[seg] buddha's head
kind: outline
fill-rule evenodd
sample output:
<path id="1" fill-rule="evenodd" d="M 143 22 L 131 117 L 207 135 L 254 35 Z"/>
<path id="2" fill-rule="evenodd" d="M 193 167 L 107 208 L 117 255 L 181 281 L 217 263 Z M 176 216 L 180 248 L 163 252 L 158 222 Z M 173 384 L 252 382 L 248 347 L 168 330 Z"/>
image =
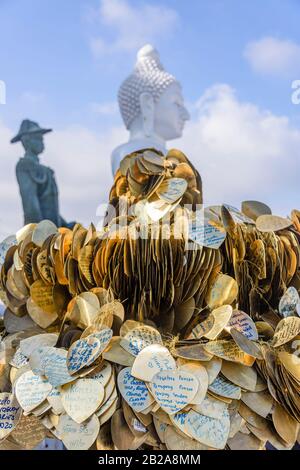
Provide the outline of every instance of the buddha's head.
<path id="1" fill-rule="evenodd" d="M 130 131 L 134 128 L 141 128 L 145 136 L 148 137 L 155 135 L 165 141 L 175 139 L 181 137 L 185 123 L 189 118 L 189 113 L 185 107 L 180 84 L 174 77 L 165 71 L 160 61 L 158 52 L 151 45 L 146 45 L 137 53 L 137 61 L 134 70 L 131 74 L 122 84 L 119 90 L 118 98 L 121 114 L 126 127 Z"/>

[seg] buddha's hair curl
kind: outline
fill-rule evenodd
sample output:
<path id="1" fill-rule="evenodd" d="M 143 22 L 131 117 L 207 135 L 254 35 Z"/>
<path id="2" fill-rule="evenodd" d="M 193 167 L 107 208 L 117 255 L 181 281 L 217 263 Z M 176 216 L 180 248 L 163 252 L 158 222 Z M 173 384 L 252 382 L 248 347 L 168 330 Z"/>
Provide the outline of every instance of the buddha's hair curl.
<path id="1" fill-rule="evenodd" d="M 154 46 L 146 45 L 137 53 L 137 61 L 134 70 L 124 81 L 119 88 L 118 99 L 120 111 L 126 128 L 129 129 L 134 119 L 141 113 L 140 102 L 140 97 L 141 93 L 146 92 L 150 93 L 153 97 L 155 102 L 157 102 L 162 94 L 171 83 L 176 82 L 175 77 L 165 71 L 160 61 L 159 55 Z"/>

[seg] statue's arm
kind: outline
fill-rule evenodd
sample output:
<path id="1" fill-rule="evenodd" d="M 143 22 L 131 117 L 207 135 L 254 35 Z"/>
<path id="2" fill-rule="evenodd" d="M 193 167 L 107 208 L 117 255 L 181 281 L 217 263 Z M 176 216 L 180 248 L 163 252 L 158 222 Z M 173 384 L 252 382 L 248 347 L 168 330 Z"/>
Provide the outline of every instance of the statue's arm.
<path id="1" fill-rule="evenodd" d="M 24 171 L 18 171 L 18 168 L 16 172 L 17 180 L 19 185 L 22 201 L 24 213 L 25 221 L 35 222 L 39 222 L 43 219 L 40 207 L 38 196 L 38 186 L 36 182 L 31 178 L 30 172 Z"/>

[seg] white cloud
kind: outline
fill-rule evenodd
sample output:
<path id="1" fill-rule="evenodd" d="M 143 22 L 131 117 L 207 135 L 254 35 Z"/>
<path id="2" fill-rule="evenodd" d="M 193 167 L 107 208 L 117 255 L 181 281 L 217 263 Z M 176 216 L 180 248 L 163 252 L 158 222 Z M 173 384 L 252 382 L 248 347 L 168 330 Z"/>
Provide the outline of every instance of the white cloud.
<path id="1" fill-rule="evenodd" d="M 290 40 L 282 40 L 272 37 L 265 37 L 258 40 L 248 43 L 245 49 L 244 54 L 245 57 L 256 72 L 263 74 L 268 74 L 272 75 L 285 76 L 294 78 L 300 71 L 300 45 Z"/>
<path id="2" fill-rule="evenodd" d="M 16 150 L 14 146 L 10 144 L 10 140 L 13 136 L 13 132 L 7 127 L 0 118 L 0 157 L 1 163 L 0 186 L 0 239 L 2 239 L 16 230 L 16 228 L 21 226 L 23 222 L 21 203 L 18 192 L 18 187 L 15 175 L 15 165 L 17 160 L 20 155 L 16 154 Z"/>
<path id="3" fill-rule="evenodd" d="M 208 89 L 196 103 L 196 115 L 186 128 L 183 138 L 170 144 L 184 150 L 202 175 L 205 202 L 211 204 L 226 202 L 238 206 L 242 200 L 251 199 L 260 200 L 270 205 L 274 213 L 286 215 L 296 206 L 300 209 L 299 186 L 300 162 L 300 130 L 293 128 L 287 117 L 275 115 L 252 104 L 239 101 L 233 89 L 227 85 L 217 85 Z M 115 147 L 126 140 L 128 133 L 121 127 L 111 127 L 109 131 L 97 134 L 84 127 L 73 126 L 45 136 L 46 149 L 45 154 L 41 156 L 41 161 L 55 170 L 60 193 L 61 214 L 68 220 L 78 220 L 87 226 L 90 221 L 98 222 L 96 211 L 99 204 L 107 202 L 112 182 L 110 159 L 110 154 Z M 13 132 L 0 120 L 0 157 L 2 166 L 0 176 L 0 238 L 14 231 L 22 225 L 22 207 L 14 172 L 15 163 L 22 154 L 22 147 L 17 144 L 13 146 L 9 142 Z"/>
<path id="4" fill-rule="evenodd" d="M 214 204 L 226 202 L 239 206 L 242 200 L 253 199 L 260 200 L 269 204 L 275 213 L 287 215 L 294 206 L 300 207 L 299 188 L 300 160 L 300 130 L 293 128 L 287 117 L 274 115 L 270 111 L 265 111 L 250 103 L 240 102 L 232 88 L 227 85 L 217 85 L 208 89 L 197 103 L 197 116 L 187 127 L 182 140 L 176 144 L 185 150 L 187 154 L 195 164 L 203 178 L 205 203 Z"/>
<path id="5" fill-rule="evenodd" d="M 105 133 L 96 134 L 84 127 L 75 126 L 55 132 L 47 138 L 45 156 L 43 162 L 55 169 L 57 182 L 59 186 L 61 213 L 68 220 L 78 220 L 86 225 L 93 221 L 97 221 L 96 214 L 97 207 L 108 202 L 108 197 L 113 181 L 111 170 L 110 156 L 113 149 L 121 142 L 126 141 L 127 133 L 123 128 L 113 127 Z"/>
<path id="6" fill-rule="evenodd" d="M 112 39 L 98 35 L 91 38 L 90 43 L 91 49 L 96 58 L 104 54 L 119 51 L 130 51 L 135 50 L 148 42 L 155 42 L 160 39 L 168 36 L 173 33 L 178 24 L 179 19 L 178 14 L 174 9 L 161 5 L 153 5 L 148 3 L 140 2 L 134 5 L 127 0 L 100 0 L 100 6 L 98 10 L 90 12 L 89 19 L 98 22 L 100 26 L 108 28 L 110 35 L 112 35 Z"/>

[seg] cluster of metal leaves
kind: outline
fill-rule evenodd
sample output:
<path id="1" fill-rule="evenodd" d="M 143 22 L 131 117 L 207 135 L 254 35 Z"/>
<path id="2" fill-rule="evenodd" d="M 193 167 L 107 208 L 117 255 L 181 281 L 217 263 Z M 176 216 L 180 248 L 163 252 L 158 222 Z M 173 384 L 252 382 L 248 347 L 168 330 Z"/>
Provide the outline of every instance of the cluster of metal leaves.
<path id="1" fill-rule="evenodd" d="M 20 318 L 29 317 L 43 329 L 63 323 L 69 318 L 69 312 L 72 307 L 74 298 L 88 291 L 99 293 L 100 286 L 106 289 L 116 298 L 120 299 L 125 308 L 127 318 L 134 318 L 140 321 L 151 320 L 165 332 L 176 333 L 185 329 L 189 323 L 206 305 L 205 299 L 212 281 L 221 270 L 222 258 L 220 251 L 190 242 L 192 249 L 186 250 L 186 238 L 183 232 L 173 237 L 174 225 L 160 224 L 141 226 L 138 222 L 115 231 L 115 224 L 109 225 L 101 234 L 97 234 L 92 225 L 88 231 L 78 224 L 72 231 L 65 229 L 56 229 L 48 220 L 35 225 L 26 226 L 18 236 L 18 241 L 8 248 L 3 259 L 1 274 L 2 298 L 9 311 Z"/>
<path id="2" fill-rule="evenodd" d="M 188 220 L 197 204 L 202 201 L 201 179 L 184 154 L 171 150 L 166 158 L 151 149 L 125 157 L 117 174 L 110 199 L 115 212 L 108 213 L 106 226 L 98 233 L 92 224 L 87 230 L 78 224 L 73 230 L 58 228 L 48 221 L 29 225 L 0 244 L 1 297 L 7 307 L 2 326 L 0 391 L 2 407 L 12 404 L 12 416 L 0 415 L 1 448 L 33 448 L 43 436 L 52 435 L 62 440 L 67 448 L 130 449 L 143 448 L 164 449 L 262 449 L 268 441 L 277 448 L 291 448 L 298 438 L 300 415 L 299 390 L 300 288 L 300 212 L 293 210 L 290 219 L 273 216 L 266 205 L 253 201 L 244 201 L 241 211 L 227 205 L 207 207 L 203 212 L 204 225 L 200 229 Z M 122 213 L 124 206 L 133 208 L 128 218 Z M 165 383 L 172 392 L 166 400 Z"/>
<path id="3" fill-rule="evenodd" d="M 139 201 L 145 199 L 150 203 L 154 205 L 159 203 L 171 206 L 175 204 L 190 204 L 194 210 L 197 204 L 202 204 L 203 200 L 202 193 L 202 183 L 200 175 L 185 155 L 181 152 L 175 149 L 170 150 L 166 156 L 154 149 L 145 149 L 126 156 L 121 162 L 120 167 L 115 176 L 115 181 L 110 193 L 109 201 L 119 210 L 120 198 L 124 197 L 128 200 L 128 204 L 135 204 Z M 169 185 L 174 185 L 178 192 L 179 198 L 172 191 L 172 196 L 165 191 Z M 182 180 L 186 181 L 186 185 L 182 184 Z"/>
<path id="4" fill-rule="evenodd" d="M 9 237 L 1 245 L 1 295 L 10 311 L 21 317 L 27 314 L 43 328 L 63 322 L 70 300 L 79 294 L 101 287 L 105 288 L 124 304 L 126 317 L 141 321 L 153 320 L 159 328 L 170 333 L 184 333 L 191 323 L 205 318 L 208 292 L 217 274 L 222 271 L 236 279 L 238 286 L 238 306 L 256 319 L 267 319 L 274 327 L 281 317 L 277 310 L 279 299 L 289 285 L 300 289 L 300 252 L 299 211 L 293 210 L 290 220 L 271 215 L 268 206 L 254 201 L 243 202 L 241 211 L 229 206 L 211 206 L 196 212 L 192 208 L 198 205 L 197 195 L 201 194 L 201 181 L 196 171 L 185 156 L 177 150 L 170 151 L 165 157 L 151 149 L 125 157 L 117 174 L 111 198 L 118 210 L 109 212 L 106 226 L 98 233 L 92 224 L 87 230 L 78 223 L 73 230 L 57 228 L 49 220 L 24 227 L 16 236 Z M 192 206 L 182 208 L 187 191 L 194 192 Z M 203 213 L 203 226 L 195 229 L 191 220 Z M 124 183 L 125 193 L 116 189 L 119 176 Z M 135 190 L 131 188 L 131 177 L 140 182 L 140 187 Z M 121 207 L 128 209 L 128 203 L 133 212 L 124 215 Z"/>
<path id="5" fill-rule="evenodd" d="M 177 333 L 185 328 L 195 313 L 203 308 L 207 291 L 212 281 L 221 269 L 222 261 L 220 251 L 194 244 L 194 249 L 189 250 L 185 249 L 186 240 L 183 234 L 180 239 L 177 232 L 177 237 L 173 236 L 174 225 L 161 225 L 155 226 L 146 226 L 147 235 L 141 234 L 145 227 L 133 226 L 125 227 L 126 235 L 123 239 L 119 240 L 114 236 L 103 241 L 97 255 L 98 259 L 111 260 L 97 263 L 97 266 L 102 266 L 99 276 L 102 280 L 102 285 L 106 288 L 110 288 L 117 297 L 124 303 L 127 318 L 143 321 L 147 319 L 155 322 L 164 332 Z M 165 236 L 166 230 L 169 231 L 169 236 Z"/>
<path id="6" fill-rule="evenodd" d="M 1 399 L 10 399 L 14 407 L 14 420 L 0 413 L 4 425 L 13 421 L 14 426 L 2 434 L 2 448 L 33 448 L 45 435 L 60 438 L 68 449 L 135 449 L 139 448 L 164 449 L 263 449 L 267 441 L 279 449 L 290 449 L 296 441 L 299 430 L 299 359 L 297 355 L 300 333 L 299 296 L 295 288 L 289 288 L 280 301 L 279 310 L 290 314 L 279 322 L 275 330 L 265 321 L 254 322 L 244 311 L 232 309 L 238 292 L 236 281 L 228 275 L 218 274 L 207 296 L 209 313 L 205 321 L 198 322 L 184 339 L 166 337 L 153 326 L 131 320 L 124 321 L 124 312 L 120 303 L 113 300 L 110 293 L 103 289 L 82 294 L 73 299 L 68 310 L 68 317 L 72 324 L 59 332 L 54 329 L 44 334 L 31 323 L 16 322 L 12 313 L 5 321 L 10 334 L 4 336 L 2 343 Z M 114 370 L 117 377 L 118 389 L 115 388 Z"/>
<path id="7" fill-rule="evenodd" d="M 299 360 L 293 350 L 295 341 L 300 331 L 300 318 L 294 315 L 282 320 L 274 331 L 266 322 L 255 322 L 244 312 L 234 309 L 227 303 L 233 297 L 234 284 L 231 280 L 231 289 L 224 289 L 222 305 L 212 309 L 206 321 L 198 324 L 186 340 L 165 341 L 158 330 L 148 325 L 129 320 L 122 325 L 120 335 L 106 357 L 124 366 L 118 373 L 118 387 L 122 400 L 122 405 L 112 418 L 111 427 L 111 448 L 124 449 L 148 448 L 177 450 L 244 449 L 264 449 L 267 441 L 278 449 L 290 449 L 299 438 L 299 428 L 300 414 L 292 415 L 287 407 L 293 393 L 287 383 L 270 385 L 270 376 L 262 374 L 262 368 L 269 368 L 267 353 L 273 355 L 284 370 L 283 376 L 287 380 L 288 372 L 296 385 L 298 379 L 298 391 L 293 400 L 299 400 Z M 279 391 L 275 396 L 273 389 Z"/>
<path id="8" fill-rule="evenodd" d="M 98 437 L 100 430 L 107 423 L 110 427 L 110 419 L 119 406 L 119 401 L 115 378 L 116 372 L 114 363 L 105 360 L 105 352 L 109 350 L 114 331 L 118 332 L 124 318 L 124 311 L 121 304 L 111 301 L 110 294 L 103 289 L 95 294 L 90 292 L 76 299 L 76 303 L 69 310 L 70 318 L 81 318 L 80 326 L 75 326 L 76 321 L 68 326 L 59 330 L 59 325 L 45 331 L 23 318 L 16 322 L 11 314 L 5 318 L 7 329 L 3 334 L 0 345 L 1 351 L 0 396 L 0 448 L 4 450 L 13 449 L 33 449 L 46 437 L 60 439 L 68 450 L 86 450 L 92 447 Z"/>
<path id="9" fill-rule="evenodd" d="M 11 333 L 3 335 L 1 343 L 0 449 L 32 449 L 45 437 L 54 437 L 62 441 L 67 449 L 125 450 L 130 449 L 177 450 L 264 449 L 267 441 L 278 449 L 290 449 L 299 438 L 300 422 L 299 396 L 300 378 L 300 360 L 297 354 L 300 330 L 300 319 L 296 313 L 281 320 L 274 331 L 268 323 L 261 321 L 255 322 L 245 312 L 233 309 L 229 302 L 235 294 L 235 281 L 222 274 L 215 287 L 223 284 L 222 305 L 216 306 L 213 291 L 210 300 L 211 310 L 206 320 L 196 325 L 186 339 L 165 337 L 155 326 L 132 320 L 122 321 L 122 309 L 117 302 L 112 310 L 112 302 L 104 303 L 96 316 L 94 295 L 101 304 L 106 292 L 84 296 L 71 311 L 74 319 L 81 308 L 84 313 L 82 326 L 68 326 L 65 330 L 48 332 L 23 324 L 21 329 L 11 324 Z M 290 300 L 291 292 L 285 294 Z"/>
<path id="10" fill-rule="evenodd" d="M 299 296 L 295 288 L 289 288 L 280 301 L 279 311 L 290 309 L 290 314 L 281 320 L 274 329 L 265 321 L 255 321 L 243 311 L 234 309 L 230 304 L 237 294 L 236 281 L 228 276 L 221 274 L 215 282 L 208 298 L 210 312 L 205 321 L 199 322 L 185 339 L 166 340 L 155 327 L 128 319 L 121 327 L 120 335 L 111 351 L 110 359 L 123 366 L 118 375 L 117 382 L 123 405 L 113 417 L 111 425 L 113 449 L 135 449 L 150 446 L 157 450 L 193 450 L 238 449 L 263 450 L 268 442 L 277 449 L 284 450 L 291 449 L 300 438 L 299 387 L 300 362 L 299 355 L 300 322 L 299 313 Z"/>
<path id="11" fill-rule="evenodd" d="M 290 220 L 268 214 L 264 214 L 257 217 L 254 223 L 237 223 L 227 209 L 222 207 L 222 218 L 227 231 L 227 236 L 222 249 L 224 253 L 224 263 L 223 270 L 234 277 L 237 281 L 239 286 L 238 304 L 240 308 L 246 311 L 254 318 L 268 319 L 274 327 L 282 316 L 282 312 L 276 312 L 279 300 L 288 287 L 293 286 L 298 290 L 300 289 L 300 235 L 299 212 L 294 210 Z M 252 203 L 251 208 L 260 209 L 261 203 Z M 253 212 L 250 212 L 254 220 Z"/>

